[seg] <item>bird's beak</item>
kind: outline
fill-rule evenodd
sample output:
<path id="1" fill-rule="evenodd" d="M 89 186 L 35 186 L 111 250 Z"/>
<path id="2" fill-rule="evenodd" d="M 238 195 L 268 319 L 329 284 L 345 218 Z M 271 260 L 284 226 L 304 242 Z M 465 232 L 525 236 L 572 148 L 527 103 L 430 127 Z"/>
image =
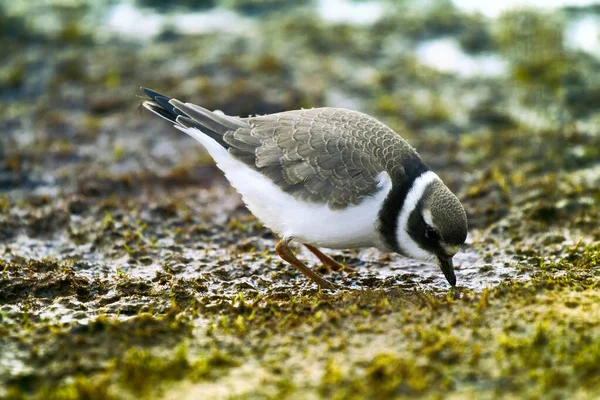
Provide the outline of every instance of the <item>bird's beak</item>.
<path id="1" fill-rule="evenodd" d="M 456 286 L 456 278 L 452 258 L 445 259 L 443 258 L 438 258 L 438 259 L 440 263 L 441 270 L 443 271 L 445 277 L 452 287 Z"/>

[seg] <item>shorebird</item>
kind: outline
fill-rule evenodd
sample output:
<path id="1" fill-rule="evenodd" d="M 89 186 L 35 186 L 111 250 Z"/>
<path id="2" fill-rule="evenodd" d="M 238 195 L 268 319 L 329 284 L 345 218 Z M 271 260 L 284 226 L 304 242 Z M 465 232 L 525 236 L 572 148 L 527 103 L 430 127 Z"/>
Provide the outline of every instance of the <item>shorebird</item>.
<path id="1" fill-rule="evenodd" d="M 185 103 L 146 88 L 141 88 L 149 98 L 142 106 L 165 119 L 202 144 L 254 215 L 281 238 L 276 245 L 277 254 L 321 287 L 330 288 L 335 286 L 298 260 L 288 246 L 292 239 L 302 243 L 319 258 L 326 268 L 338 271 L 345 268 L 320 251 L 319 247 L 338 249 L 372 247 L 429 262 L 437 261 L 450 285 L 456 286 L 456 279 L 452 259 L 466 240 L 467 220 L 465 211 L 459 200 L 400 135 L 373 117 L 360 112 L 337 108 L 313 108 L 245 118 L 227 116 L 190 103 Z"/>

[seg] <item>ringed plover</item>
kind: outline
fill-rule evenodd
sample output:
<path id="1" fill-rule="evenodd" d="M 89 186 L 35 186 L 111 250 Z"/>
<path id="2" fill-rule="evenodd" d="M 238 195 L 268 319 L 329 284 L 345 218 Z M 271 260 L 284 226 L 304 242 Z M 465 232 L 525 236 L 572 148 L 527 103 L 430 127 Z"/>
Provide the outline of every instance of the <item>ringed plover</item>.
<path id="1" fill-rule="evenodd" d="M 321 252 L 318 247 L 337 249 L 372 247 L 429 262 L 437 260 L 449 284 L 455 287 L 456 281 L 452 259 L 467 237 L 467 218 L 462 204 L 435 173 L 431 171 L 414 149 L 400 135 L 374 118 L 360 112 L 337 108 L 316 108 L 289 111 L 268 115 L 243 118 L 227 116 L 190 103 L 184 103 L 146 88 L 141 88 L 150 99 L 142 103 L 144 107 L 168 121 L 203 145 L 254 215 L 281 238 L 276 246 L 277 254 L 321 287 L 330 288 L 334 286 L 295 257 L 288 245 L 293 239 L 302 243 L 329 269 L 344 270 L 342 266 Z"/>

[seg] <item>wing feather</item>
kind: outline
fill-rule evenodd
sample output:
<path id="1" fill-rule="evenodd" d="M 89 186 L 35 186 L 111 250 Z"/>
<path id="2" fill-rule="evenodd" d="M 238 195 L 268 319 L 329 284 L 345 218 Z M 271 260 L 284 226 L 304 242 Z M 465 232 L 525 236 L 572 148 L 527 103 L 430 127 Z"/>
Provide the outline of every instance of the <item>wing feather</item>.
<path id="1" fill-rule="evenodd" d="M 386 170 L 394 182 L 404 176 L 403 160 L 410 159 L 420 160 L 414 149 L 391 129 L 368 115 L 344 109 L 324 108 L 290 111 L 276 114 L 246 118 L 231 117 L 212 112 L 202 107 L 172 99 L 148 89 L 144 89 L 151 100 L 145 102 L 144 106 L 164 118 L 184 127 L 194 127 L 212 138 L 229 151 L 232 156 L 266 176 L 285 192 L 305 201 L 320 204 L 326 204 L 332 209 L 338 209 L 359 203 L 379 190 L 378 174 Z"/>

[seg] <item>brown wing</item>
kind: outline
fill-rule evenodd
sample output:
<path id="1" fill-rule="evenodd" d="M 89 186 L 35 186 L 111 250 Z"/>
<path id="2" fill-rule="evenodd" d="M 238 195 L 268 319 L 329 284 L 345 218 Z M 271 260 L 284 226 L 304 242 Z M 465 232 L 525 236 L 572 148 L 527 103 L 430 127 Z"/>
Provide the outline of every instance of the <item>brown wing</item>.
<path id="1" fill-rule="evenodd" d="M 334 210 L 357 204 L 378 191 L 378 177 L 379 172 L 387 171 L 395 183 L 405 175 L 403 160 L 415 158 L 421 161 L 413 148 L 391 129 L 370 116 L 354 111 L 332 108 L 320 108 L 305 110 L 298 110 L 250 118 L 236 118 L 217 114 L 194 104 L 180 102 L 148 89 L 143 89 L 152 100 L 144 102 L 144 106 L 166 119 L 183 126 L 197 128 L 226 148 L 236 158 L 267 176 L 284 191 L 308 202 L 326 204 Z"/>
<path id="2" fill-rule="evenodd" d="M 244 119 L 248 126 L 224 133 L 223 139 L 229 146 L 230 153 L 267 176 L 283 190 L 305 201 L 326 204 L 333 209 L 359 204 L 363 199 L 372 195 L 378 190 L 378 174 L 384 170 L 397 172 L 402 159 L 393 157 L 393 152 L 402 152 L 403 148 L 412 151 L 411 147 L 393 131 L 375 119 L 359 112 L 332 108 L 305 109 L 264 116 Z"/>

